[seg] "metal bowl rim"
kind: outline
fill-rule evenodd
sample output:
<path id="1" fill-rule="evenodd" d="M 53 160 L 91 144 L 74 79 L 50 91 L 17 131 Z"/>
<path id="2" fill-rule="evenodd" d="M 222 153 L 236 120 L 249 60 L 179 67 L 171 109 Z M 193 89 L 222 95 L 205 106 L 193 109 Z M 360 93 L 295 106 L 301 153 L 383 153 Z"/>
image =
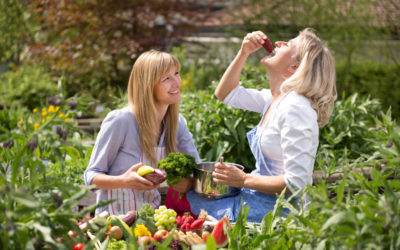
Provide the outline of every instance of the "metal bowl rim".
<path id="1" fill-rule="evenodd" d="M 205 165 L 206 164 L 214 164 L 218 162 L 200 162 L 202 163 L 198 163 L 195 169 L 198 171 L 205 172 L 214 172 L 210 170 L 208 170 L 200 169 L 199 166 L 203 164 Z M 244 170 L 244 166 L 240 165 L 240 164 L 228 162 L 223 162 L 226 164 L 232 165 L 237 167 L 242 170 Z"/>

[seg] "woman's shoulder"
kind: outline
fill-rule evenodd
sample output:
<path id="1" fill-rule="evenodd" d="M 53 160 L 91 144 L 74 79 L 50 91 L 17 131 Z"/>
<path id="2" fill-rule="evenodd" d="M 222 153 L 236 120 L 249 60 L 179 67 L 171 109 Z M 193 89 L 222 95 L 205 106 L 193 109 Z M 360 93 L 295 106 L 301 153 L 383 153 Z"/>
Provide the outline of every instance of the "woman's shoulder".
<path id="1" fill-rule="evenodd" d="M 178 127 L 185 126 L 187 126 L 187 121 L 185 117 L 181 114 L 179 114 L 178 117 Z"/>
<path id="2" fill-rule="evenodd" d="M 135 118 L 134 114 L 129 107 L 123 107 L 125 108 L 113 110 L 108 113 L 105 118 L 103 122 L 104 123 L 130 123 L 135 122 Z"/>
<path id="3" fill-rule="evenodd" d="M 299 94 L 294 91 L 290 91 L 284 99 L 283 101 L 282 99 L 281 109 L 287 111 L 283 113 L 285 113 L 289 112 L 292 113 L 296 113 L 300 114 L 305 115 L 312 119 L 317 119 L 317 115 L 315 110 L 312 108 L 310 100 L 303 95 Z"/>

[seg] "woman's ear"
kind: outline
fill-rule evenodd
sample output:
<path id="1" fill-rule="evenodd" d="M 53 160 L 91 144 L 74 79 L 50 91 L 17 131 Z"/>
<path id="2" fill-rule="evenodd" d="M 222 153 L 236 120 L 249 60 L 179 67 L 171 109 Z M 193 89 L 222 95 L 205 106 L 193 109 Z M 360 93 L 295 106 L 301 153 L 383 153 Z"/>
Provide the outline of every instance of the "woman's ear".
<path id="1" fill-rule="evenodd" d="M 295 63 L 297 64 L 291 64 L 288 68 L 288 70 L 290 74 L 294 74 L 299 66 L 299 64 Z"/>

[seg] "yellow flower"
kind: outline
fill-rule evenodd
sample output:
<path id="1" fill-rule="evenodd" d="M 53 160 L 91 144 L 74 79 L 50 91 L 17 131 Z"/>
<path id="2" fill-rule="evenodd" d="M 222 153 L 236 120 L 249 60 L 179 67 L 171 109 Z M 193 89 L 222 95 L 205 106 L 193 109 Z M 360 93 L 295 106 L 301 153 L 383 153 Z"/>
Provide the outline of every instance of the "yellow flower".
<path id="1" fill-rule="evenodd" d="M 71 119 L 70 118 L 66 118 L 65 121 L 70 121 Z"/>
<path id="2" fill-rule="evenodd" d="M 49 120 L 51 117 L 49 114 L 46 118 L 46 120 Z"/>
<path id="3" fill-rule="evenodd" d="M 34 124 L 34 129 L 35 131 L 38 130 L 39 126 L 39 124 L 37 123 Z"/>
<path id="4" fill-rule="evenodd" d="M 48 109 L 48 112 L 51 113 L 55 112 L 55 109 L 53 105 L 50 105 Z"/>
<path id="5" fill-rule="evenodd" d="M 59 111 L 59 107 L 56 107 L 55 110 L 55 112 Z"/>
<path id="6" fill-rule="evenodd" d="M 147 229 L 145 225 L 140 224 L 136 226 L 134 230 L 134 233 L 136 237 L 147 236 L 151 236 L 151 234 L 148 229 Z"/>
<path id="7" fill-rule="evenodd" d="M 34 108 L 33 111 L 35 113 L 39 110 L 36 108 Z"/>
<path id="8" fill-rule="evenodd" d="M 19 120 L 21 121 L 18 121 L 17 125 L 20 126 L 23 122 L 23 120 Z"/>
<path id="9" fill-rule="evenodd" d="M 41 121 L 43 124 L 46 120 L 47 119 L 41 119 Z"/>
<path id="10" fill-rule="evenodd" d="M 61 118 L 65 116 L 65 114 L 61 113 L 59 113 L 59 118 Z"/>
<path id="11" fill-rule="evenodd" d="M 46 116 L 47 114 L 47 112 L 45 108 L 42 108 L 42 113 L 41 111 L 42 115 L 42 116 Z"/>

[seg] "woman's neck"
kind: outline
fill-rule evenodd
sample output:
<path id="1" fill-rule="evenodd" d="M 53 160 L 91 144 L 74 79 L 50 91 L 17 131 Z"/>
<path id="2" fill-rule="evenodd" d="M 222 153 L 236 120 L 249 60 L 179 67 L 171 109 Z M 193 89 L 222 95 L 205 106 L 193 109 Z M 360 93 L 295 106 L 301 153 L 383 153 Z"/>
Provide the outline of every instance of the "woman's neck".
<path id="1" fill-rule="evenodd" d="M 281 94 L 281 93 L 280 89 L 281 85 L 285 79 L 280 75 L 271 74 L 269 75 L 270 83 L 270 87 L 271 93 L 274 99 L 278 98 Z"/>
<path id="2" fill-rule="evenodd" d="M 166 105 L 160 106 L 156 105 L 156 124 L 159 125 L 161 124 L 166 114 L 168 109 L 168 105 Z"/>

